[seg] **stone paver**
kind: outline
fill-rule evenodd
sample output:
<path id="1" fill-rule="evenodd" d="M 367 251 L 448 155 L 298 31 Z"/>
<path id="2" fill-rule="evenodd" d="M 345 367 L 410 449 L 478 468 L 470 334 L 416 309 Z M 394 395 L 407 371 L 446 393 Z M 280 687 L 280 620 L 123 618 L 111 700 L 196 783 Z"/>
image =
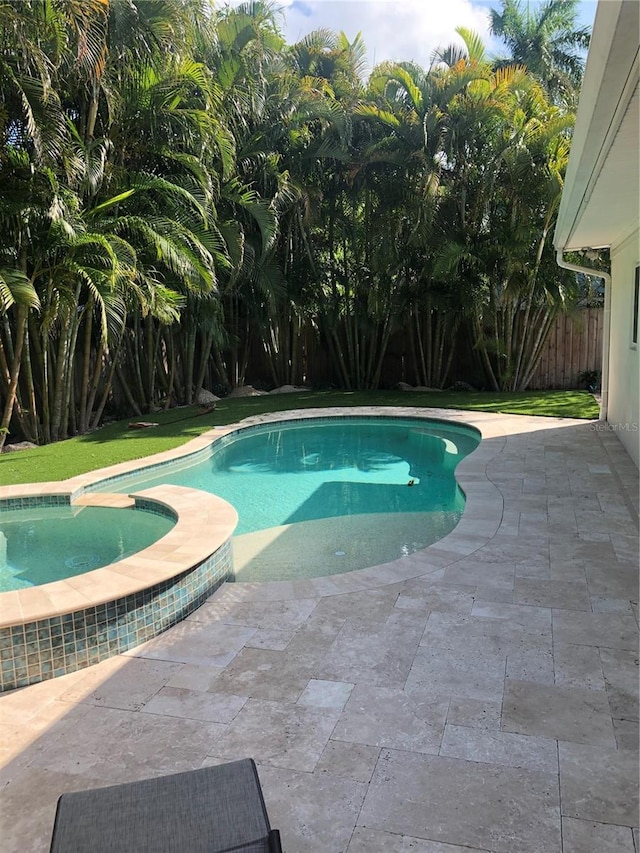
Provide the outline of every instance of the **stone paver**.
<path id="1" fill-rule="evenodd" d="M 605 691 L 599 691 L 541 685 L 529 682 L 509 680 L 505 686 L 502 720 L 502 731 L 531 735 L 538 735 L 556 740 L 614 746 L 615 742 L 612 719 Z"/>
<path id="2" fill-rule="evenodd" d="M 599 853 L 603 850 L 616 850 L 620 853 L 635 853 L 632 831 L 627 827 L 577 820 L 570 818 L 563 818 L 563 831 L 564 853 Z"/>
<path id="3" fill-rule="evenodd" d="M 184 622 L 146 644 L 89 669 L 0 696 L 1 844 L 3 853 L 48 850 L 57 797 L 63 792 L 187 770 L 248 756 L 255 757 L 272 823 L 279 827 L 288 853 L 638 853 L 638 473 L 613 434 L 596 431 L 588 422 L 432 410 L 433 416 L 475 424 L 485 436 L 480 448 L 459 466 L 458 477 L 468 497 L 467 511 L 456 531 L 430 548 L 392 564 L 349 574 L 280 583 L 226 585 Z"/>
<path id="4" fill-rule="evenodd" d="M 326 772 L 334 776 L 342 777 L 368 783 L 371 779 L 380 754 L 380 748 L 370 746 L 357 743 L 347 743 L 343 741 L 330 740 L 324 750 L 316 767 L 316 772 L 322 773 Z"/>
<path id="5" fill-rule="evenodd" d="M 358 821 L 359 825 L 431 840 L 478 847 L 498 853 L 555 853 L 561 852 L 560 807 L 556 774 L 552 773 L 389 750 L 383 750 Z"/>
<path id="6" fill-rule="evenodd" d="M 448 699 L 425 698 L 405 691 L 361 684 L 355 687 L 332 735 L 334 740 L 378 746 L 384 746 L 424 753 L 437 753 L 441 744 L 448 707 Z"/>
<path id="7" fill-rule="evenodd" d="M 175 687 L 163 687 L 142 709 L 144 713 L 174 717 L 224 723 L 228 723 L 232 721 L 247 701 L 247 697 L 213 694 L 209 692 L 193 691 L 185 688 Z"/>
<path id="8" fill-rule="evenodd" d="M 566 816 L 610 824 L 638 827 L 638 755 L 633 751 L 612 749 L 567 743 L 560 743 L 559 748 L 560 778 L 563 806 L 563 812 Z"/>
<path id="9" fill-rule="evenodd" d="M 501 732 L 492 732 L 480 729 L 448 724 L 445 729 L 439 754 L 443 756 L 459 758 L 469 761 L 480 762 L 511 767 L 518 767 L 554 773 L 558 772 L 557 745 L 555 740 L 547 738 Z"/>
<path id="10" fill-rule="evenodd" d="M 285 768 L 313 772 L 336 724 L 341 712 L 335 709 L 319 708 L 284 702 L 250 699 L 244 706 L 211 751 L 213 755 L 229 760 L 236 760 L 246 756 L 250 744 L 250 754 L 258 761 Z"/>
<path id="11" fill-rule="evenodd" d="M 476 847 L 452 845 L 435 841 L 430 841 L 378 830 L 367 829 L 362 827 L 356 827 L 351 839 L 348 849 L 348 853 L 370 853 L 370 851 L 385 851 L 385 853 L 488 853 Z"/>

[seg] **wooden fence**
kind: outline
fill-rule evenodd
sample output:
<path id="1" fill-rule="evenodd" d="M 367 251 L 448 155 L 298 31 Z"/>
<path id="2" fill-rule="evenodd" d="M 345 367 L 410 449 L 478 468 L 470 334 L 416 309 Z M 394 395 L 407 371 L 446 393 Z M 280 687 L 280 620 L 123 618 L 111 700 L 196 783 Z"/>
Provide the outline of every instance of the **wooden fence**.
<path id="1" fill-rule="evenodd" d="M 589 370 L 600 371 L 602 366 L 602 350 L 604 310 L 600 307 L 582 309 L 575 316 L 560 315 L 548 339 L 546 348 L 529 387 L 533 389 L 568 389 L 581 387 L 578 378 L 581 372 Z"/>
<path id="2" fill-rule="evenodd" d="M 603 308 L 584 308 L 570 316 L 563 315 L 558 318 L 550 334 L 542 358 L 528 388 L 535 390 L 580 388 L 579 376 L 582 371 L 600 371 L 602 362 Z M 293 382 L 314 387 L 339 387 L 340 380 L 327 348 L 310 327 L 302 330 L 301 355 L 299 359 L 299 374 Z M 391 337 L 384 360 L 381 377 L 381 388 L 394 388 L 400 381 L 417 384 L 412 367 L 412 359 L 407 331 L 399 330 Z M 479 388 L 483 387 L 484 380 L 478 359 L 472 351 L 470 341 L 461 328 L 456 345 L 456 351 L 447 385 L 463 380 Z M 272 387 L 272 380 L 265 363 L 264 352 L 256 340 L 252 349 L 247 372 L 247 381 L 257 387 Z"/>
<path id="3" fill-rule="evenodd" d="M 575 389 L 582 387 L 578 377 L 584 371 L 601 371 L 604 308 L 594 307 L 580 309 L 571 315 L 559 315 L 550 333 L 542 356 L 528 388 L 532 390 Z M 448 383 L 459 381 L 469 382 L 476 387 L 482 387 L 483 377 L 477 356 L 472 352 L 470 340 L 461 327 L 456 344 L 456 351 Z M 388 350 L 383 372 L 386 388 L 400 380 L 412 382 L 410 377 L 400 376 L 400 362 L 408 364 L 407 334 L 399 333 L 393 337 Z"/>

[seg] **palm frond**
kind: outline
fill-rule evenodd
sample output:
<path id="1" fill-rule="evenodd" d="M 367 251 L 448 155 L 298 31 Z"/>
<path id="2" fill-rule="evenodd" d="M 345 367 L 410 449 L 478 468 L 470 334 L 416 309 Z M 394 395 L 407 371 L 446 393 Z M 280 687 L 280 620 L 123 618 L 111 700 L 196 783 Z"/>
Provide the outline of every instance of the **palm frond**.
<path id="1" fill-rule="evenodd" d="M 12 305 L 22 305 L 36 310 L 40 310 L 40 300 L 31 280 L 25 274 L 18 270 L 0 267 L 0 314 L 5 314 Z"/>

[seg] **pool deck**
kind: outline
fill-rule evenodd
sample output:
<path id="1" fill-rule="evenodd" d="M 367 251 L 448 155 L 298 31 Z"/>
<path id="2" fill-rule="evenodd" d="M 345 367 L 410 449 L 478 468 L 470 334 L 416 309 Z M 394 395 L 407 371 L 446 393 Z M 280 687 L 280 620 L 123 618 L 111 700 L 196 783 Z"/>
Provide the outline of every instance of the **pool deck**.
<path id="1" fill-rule="evenodd" d="M 470 503 L 457 530 L 430 548 L 384 566 L 326 578 L 257 584 L 226 584 L 185 621 L 143 645 L 94 666 L 0 696 L 0 730 L 3 757 L 0 838 L 2 853 L 48 850 L 57 797 L 64 792 L 183 771 L 248 756 L 256 759 L 272 824 L 280 829 L 287 853 L 638 853 L 638 472 L 614 433 L 598 422 L 419 409 L 420 413 L 472 424 L 483 432 L 482 444 L 458 469 Z"/>

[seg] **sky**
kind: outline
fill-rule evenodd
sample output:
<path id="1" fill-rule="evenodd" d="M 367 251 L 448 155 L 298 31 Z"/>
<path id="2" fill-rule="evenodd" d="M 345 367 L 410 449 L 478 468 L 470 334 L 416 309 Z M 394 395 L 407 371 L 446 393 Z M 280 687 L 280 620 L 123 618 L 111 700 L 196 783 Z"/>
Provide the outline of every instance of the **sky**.
<path id="1" fill-rule="evenodd" d="M 490 53 L 500 53 L 499 44 L 492 43 L 488 26 L 490 8 L 500 9 L 499 0 L 278 0 L 284 14 L 282 29 L 288 43 L 295 43 L 314 29 L 327 28 L 334 31 L 344 31 L 351 42 L 360 31 L 366 46 L 369 68 L 385 60 L 414 61 L 423 67 L 428 67 L 434 50 L 459 41 L 454 28 L 464 26 L 482 34 Z M 580 0 L 578 24 L 592 26 L 597 4 L 596 0 Z M 532 8 L 541 4 L 542 0 L 528 0 Z"/>

